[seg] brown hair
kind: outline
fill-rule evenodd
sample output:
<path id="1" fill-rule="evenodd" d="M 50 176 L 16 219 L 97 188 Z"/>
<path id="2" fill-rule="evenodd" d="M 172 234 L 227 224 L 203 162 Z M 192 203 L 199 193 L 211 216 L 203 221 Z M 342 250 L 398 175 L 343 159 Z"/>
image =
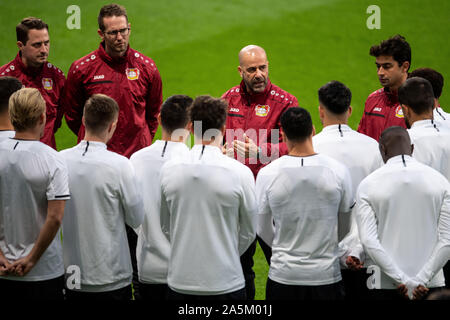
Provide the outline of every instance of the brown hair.
<path id="1" fill-rule="evenodd" d="M 48 31 L 48 25 L 40 19 L 39 18 L 31 17 L 27 17 L 22 20 L 16 27 L 16 33 L 17 41 L 18 41 L 22 42 L 25 46 L 28 39 L 28 34 L 29 30 L 34 29 L 38 30 L 47 29 Z"/>
<path id="2" fill-rule="evenodd" d="M 32 88 L 22 88 L 11 95 L 9 102 L 9 114 L 12 125 L 16 131 L 21 132 L 35 127 L 41 115 L 46 112 L 46 105 L 44 100 L 38 89 Z"/>
<path id="3" fill-rule="evenodd" d="M 22 88 L 22 83 L 17 79 L 13 77 L 5 76 L 4 77 L 0 77 L 0 113 L 4 113 L 7 112 L 8 108 L 9 100 L 11 95 Z"/>
<path id="4" fill-rule="evenodd" d="M 85 125 L 87 130 L 94 134 L 100 134 L 104 132 L 108 127 L 116 118 L 119 112 L 119 107 L 117 103 L 114 99 L 107 96 L 103 94 L 93 94 L 86 102 L 84 108 L 84 114 Z"/>
<path id="5" fill-rule="evenodd" d="M 114 16 L 120 17 L 118 16 L 124 16 L 126 17 L 128 23 L 127 13 L 125 7 L 122 6 L 117 4 L 108 4 L 110 5 L 106 5 L 101 8 L 98 17 L 98 22 L 99 28 L 102 32 L 105 31 L 105 26 L 102 18 Z"/>
<path id="6" fill-rule="evenodd" d="M 189 110 L 189 117 L 191 122 L 201 121 L 202 125 L 202 130 L 201 134 L 204 135 L 207 130 L 211 129 L 215 129 L 220 130 L 225 124 L 226 119 L 227 115 L 228 104 L 225 100 L 218 98 L 214 98 L 208 95 L 204 95 L 202 96 L 198 96 L 194 101 Z"/>

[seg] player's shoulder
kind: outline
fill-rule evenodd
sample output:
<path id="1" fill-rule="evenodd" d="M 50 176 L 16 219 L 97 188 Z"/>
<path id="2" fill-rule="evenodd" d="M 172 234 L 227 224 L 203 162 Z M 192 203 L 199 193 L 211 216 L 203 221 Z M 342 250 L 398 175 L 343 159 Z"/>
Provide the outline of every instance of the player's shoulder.
<path id="1" fill-rule="evenodd" d="M 132 65 L 141 69 L 150 74 L 158 72 L 158 70 L 155 61 L 151 58 L 136 50 L 131 48 L 129 48 L 128 56 L 128 60 Z"/>
<path id="2" fill-rule="evenodd" d="M 366 104 L 368 102 L 377 100 L 383 98 L 386 94 L 384 88 L 380 88 L 369 94 L 366 100 Z"/>
<path id="3" fill-rule="evenodd" d="M 240 97 L 241 93 L 241 89 L 240 85 L 237 85 L 227 90 L 222 96 L 223 99 L 230 99 L 232 97 Z"/>
<path id="4" fill-rule="evenodd" d="M 50 76 L 56 77 L 57 78 L 64 79 L 65 77 L 63 71 L 59 68 L 50 62 L 48 60 L 44 65 L 44 78 L 47 74 Z"/>
<path id="5" fill-rule="evenodd" d="M 280 103 L 283 103 L 292 104 L 292 106 L 297 106 L 297 98 L 292 94 L 291 94 L 285 90 L 276 85 L 272 83 L 269 89 L 269 98 Z"/>
<path id="6" fill-rule="evenodd" d="M 16 60 L 14 59 L 5 64 L 0 67 L 0 75 L 3 76 L 11 76 L 17 68 L 17 65 L 16 67 L 14 61 Z"/>
<path id="7" fill-rule="evenodd" d="M 99 62 L 100 60 L 98 49 L 95 50 L 74 61 L 71 66 L 69 70 L 68 77 L 72 74 L 81 73 L 85 73 L 87 72 Z"/>

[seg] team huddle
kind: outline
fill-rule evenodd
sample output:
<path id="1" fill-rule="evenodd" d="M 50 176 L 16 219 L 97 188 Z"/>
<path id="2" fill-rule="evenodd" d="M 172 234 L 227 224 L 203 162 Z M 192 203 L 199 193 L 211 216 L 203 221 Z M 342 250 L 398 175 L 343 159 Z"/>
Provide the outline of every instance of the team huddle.
<path id="1" fill-rule="evenodd" d="M 444 78 L 438 71 L 426 67 L 410 72 L 411 48 L 400 34 L 370 48 L 382 88 L 369 95 L 357 132 L 347 124 L 352 113 L 350 88 L 338 81 L 330 81 L 318 89 L 319 116 L 324 129 L 316 133 L 309 110 L 300 107 L 297 98 L 269 81 L 269 65 L 265 49 L 255 45 L 246 46 L 238 53 L 241 83 L 225 92 L 222 97 L 174 95 L 162 101 L 162 81 L 154 61 L 129 46 L 130 27 L 125 7 L 113 4 L 102 6 L 98 17 L 100 48 L 73 62 L 66 77 L 61 70 L 47 61 L 49 50 L 49 26 L 37 18 L 24 18 L 16 28 L 19 52 L 14 60 L 0 68 L 0 299 L 106 300 L 220 300 L 254 300 L 255 292 L 254 256 L 258 241 L 269 266 L 266 300 L 366 300 L 428 299 L 445 294 L 450 282 L 450 128 L 450 116 L 439 104 Z M 79 139 L 75 147 L 57 152 L 54 135 L 63 119 Z M 151 143 L 159 125 L 162 138 Z M 192 148 L 188 147 L 189 136 L 194 140 Z"/>

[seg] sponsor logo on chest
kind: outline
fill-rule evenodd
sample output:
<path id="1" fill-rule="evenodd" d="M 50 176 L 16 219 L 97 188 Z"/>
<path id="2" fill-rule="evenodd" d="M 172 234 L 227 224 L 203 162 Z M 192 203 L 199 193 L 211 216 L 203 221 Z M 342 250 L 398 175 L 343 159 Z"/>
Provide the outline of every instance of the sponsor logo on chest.
<path id="1" fill-rule="evenodd" d="M 95 75 L 93 79 L 94 80 L 100 80 L 105 78 L 105 76 L 103 75 Z"/>
<path id="2" fill-rule="evenodd" d="M 127 78 L 130 80 L 135 80 L 139 79 L 139 69 L 137 68 L 127 68 L 126 71 Z"/>
<path id="3" fill-rule="evenodd" d="M 257 105 L 255 108 L 255 112 L 256 116 L 262 117 L 266 117 L 268 114 L 270 110 L 270 106 L 268 105 Z"/>
<path id="4" fill-rule="evenodd" d="M 53 86 L 53 80 L 50 78 L 44 78 L 43 77 L 42 82 L 44 89 L 48 90 L 52 90 Z"/>
<path id="5" fill-rule="evenodd" d="M 237 108 L 230 108 L 230 110 L 228 111 L 233 112 L 239 112 L 239 109 Z"/>
<path id="6" fill-rule="evenodd" d="M 380 107 L 376 107 L 372 110 L 375 112 L 381 112 L 382 110 L 382 108 Z"/>

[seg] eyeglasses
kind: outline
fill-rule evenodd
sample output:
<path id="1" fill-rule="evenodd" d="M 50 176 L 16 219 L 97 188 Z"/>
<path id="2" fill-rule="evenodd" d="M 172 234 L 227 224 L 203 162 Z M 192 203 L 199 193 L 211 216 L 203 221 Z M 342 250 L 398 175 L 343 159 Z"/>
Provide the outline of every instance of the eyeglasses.
<path id="1" fill-rule="evenodd" d="M 123 38 L 129 34 L 130 28 L 125 28 L 118 30 L 114 30 L 106 32 L 103 33 L 111 37 L 117 37 L 117 36 L 119 32 Z"/>

